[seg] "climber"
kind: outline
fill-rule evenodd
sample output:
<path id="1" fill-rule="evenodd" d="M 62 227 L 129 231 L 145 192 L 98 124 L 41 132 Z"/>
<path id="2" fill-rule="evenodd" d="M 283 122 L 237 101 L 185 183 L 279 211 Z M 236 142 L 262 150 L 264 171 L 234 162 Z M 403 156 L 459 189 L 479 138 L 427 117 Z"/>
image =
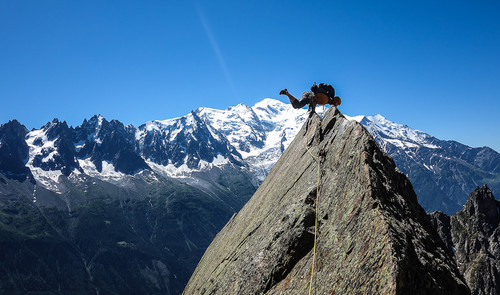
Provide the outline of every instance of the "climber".
<path id="1" fill-rule="evenodd" d="M 311 87 L 311 91 L 305 91 L 302 95 L 299 101 L 285 89 L 281 90 L 279 94 L 288 96 L 291 103 L 294 108 L 297 109 L 304 107 L 305 105 L 309 105 L 309 110 L 311 115 L 315 113 L 315 109 L 316 105 L 322 105 L 329 104 L 335 106 L 341 105 L 341 100 L 339 96 L 335 96 L 335 90 L 330 84 L 322 83 L 321 82 L 318 86 L 315 82 Z"/>

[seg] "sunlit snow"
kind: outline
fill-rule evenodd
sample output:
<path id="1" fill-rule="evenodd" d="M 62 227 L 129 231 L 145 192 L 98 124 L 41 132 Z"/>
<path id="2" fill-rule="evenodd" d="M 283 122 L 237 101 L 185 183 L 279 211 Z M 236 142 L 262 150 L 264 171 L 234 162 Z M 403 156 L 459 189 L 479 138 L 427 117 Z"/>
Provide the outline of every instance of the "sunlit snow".
<path id="1" fill-rule="evenodd" d="M 373 116 L 353 116 L 355 117 L 345 116 L 348 119 L 357 121 L 361 123 L 374 135 L 379 134 L 383 135 L 382 141 L 393 145 L 400 148 L 415 148 L 424 147 L 432 149 L 439 148 L 430 141 L 434 138 L 423 132 L 416 130 L 404 125 L 392 122 L 380 115 L 375 115 Z"/>
<path id="2" fill-rule="evenodd" d="M 201 108 L 184 116 L 171 119 L 150 121 L 135 130 L 135 138 L 139 150 L 143 150 L 146 136 L 152 136 L 153 140 L 165 146 L 176 141 L 181 133 L 194 137 L 193 129 L 200 128 L 200 122 L 205 122 L 208 130 L 216 141 L 231 145 L 237 153 L 232 152 L 231 157 L 246 163 L 251 172 L 258 181 L 262 181 L 285 149 L 289 146 L 308 116 L 307 109 L 294 109 L 290 103 L 268 98 L 250 106 L 239 104 L 224 110 Z M 366 116 L 345 117 L 362 123 L 373 135 L 381 137 L 382 145 L 391 145 L 408 150 L 421 147 L 438 148 L 432 143 L 433 137 L 410 127 L 392 122 L 380 115 Z M 63 174 L 59 171 L 46 171 L 32 165 L 36 155 L 43 155 L 42 162 L 52 161 L 57 155 L 55 140 L 49 141 L 44 129 L 29 131 L 27 138 L 29 149 L 29 158 L 26 164 L 32 171 L 37 182 L 50 189 L 57 190 L 59 177 Z M 219 153 L 211 162 L 200 159 L 196 168 L 191 168 L 187 165 L 189 157 L 185 156 L 183 164 L 161 164 L 153 158 L 144 159 L 151 169 L 158 174 L 170 177 L 189 178 L 193 172 L 209 170 L 214 167 L 221 167 L 232 163 L 227 157 Z M 78 160 L 79 165 L 87 175 L 107 181 L 118 181 L 128 175 L 117 171 L 110 161 L 102 161 L 102 171 L 98 171 L 93 162 L 88 158 Z M 81 150 L 87 141 L 101 143 L 100 133 L 104 118 L 98 115 L 95 129 L 87 139 L 74 143 L 76 152 Z M 71 176 L 76 181 L 80 176 L 80 171 L 74 170 Z M 327 109 L 323 107 L 317 107 L 316 111 L 322 116 Z M 204 144 L 209 145 L 216 144 L 207 139 Z M 177 142 L 178 148 L 183 149 L 182 142 Z M 431 166 L 425 168 L 432 170 Z"/>

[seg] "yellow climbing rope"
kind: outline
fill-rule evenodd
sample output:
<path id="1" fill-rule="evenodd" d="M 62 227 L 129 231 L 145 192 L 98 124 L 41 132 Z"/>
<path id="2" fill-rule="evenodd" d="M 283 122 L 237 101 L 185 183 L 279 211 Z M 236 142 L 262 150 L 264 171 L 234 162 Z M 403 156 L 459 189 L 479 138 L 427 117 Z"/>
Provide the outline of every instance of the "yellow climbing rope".
<path id="1" fill-rule="evenodd" d="M 311 270 L 311 274 L 309 286 L 309 293 L 307 294 L 311 295 L 312 290 L 312 286 L 314 274 L 314 270 L 316 254 L 317 229 L 318 225 L 318 221 L 317 217 L 318 213 L 319 197 L 320 173 L 320 157 L 318 156 L 314 156 L 306 145 L 306 148 L 309 154 L 315 159 L 318 164 L 318 170 L 317 168 L 318 173 L 317 178 L 316 199 L 315 204 L 316 202 L 315 215 L 315 224 L 314 239 L 313 254 L 313 258 Z"/>

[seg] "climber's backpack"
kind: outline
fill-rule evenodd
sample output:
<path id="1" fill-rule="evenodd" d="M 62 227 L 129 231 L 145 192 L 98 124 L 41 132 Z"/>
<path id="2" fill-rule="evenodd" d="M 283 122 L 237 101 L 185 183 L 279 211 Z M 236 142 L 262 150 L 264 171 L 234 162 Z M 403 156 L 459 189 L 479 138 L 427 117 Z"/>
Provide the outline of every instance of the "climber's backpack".
<path id="1" fill-rule="evenodd" d="M 325 83 L 321 83 L 317 85 L 314 83 L 311 88 L 311 92 L 312 90 L 315 94 L 317 93 L 321 93 L 325 94 L 329 97 L 333 99 L 335 96 L 335 89 L 329 84 Z"/>
<path id="2" fill-rule="evenodd" d="M 318 86 L 315 82 L 311 87 L 311 91 L 318 97 L 318 104 L 322 105 L 325 104 L 329 103 L 329 104 L 337 106 L 341 104 L 341 100 L 339 96 L 335 96 L 335 90 L 330 84 L 324 83 L 320 83 Z M 317 94 L 322 94 L 320 95 Z"/>

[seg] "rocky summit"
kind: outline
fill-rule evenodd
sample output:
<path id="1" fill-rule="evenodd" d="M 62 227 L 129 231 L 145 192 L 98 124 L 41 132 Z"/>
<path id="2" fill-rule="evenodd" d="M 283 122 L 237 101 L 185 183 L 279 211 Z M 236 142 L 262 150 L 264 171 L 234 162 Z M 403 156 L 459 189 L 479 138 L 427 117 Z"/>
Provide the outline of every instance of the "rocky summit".
<path id="1" fill-rule="evenodd" d="M 430 217 L 439 234 L 447 246 L 450 253 L 456 260 L 460 271 L 464 276 L 470 289 L 472 294 L 490 294 L 488 295 L 500 294 L 500 201 L 496 200 L 488 186 L 485 185 L 477 188 L 469 195 L 469 198 L 461 210 L 454 215 L 450 216 L 438 211 L 431 213 Z"/>
<path id="2" fill-rule="evenodd" d="M 357 122 L 348 120 L 335 108 L 330 108 L 323 118 L 316 115 L 309 118 L 251 199 L 238 214 L 234 215 L 209 246 L 182 294 L 307 294 L 311 277 L 313 294 L 468 294 L 469 290 L 454 261 L 418 202 L 409 179 L 397 169 L 392 159 L 380 149 L 370 134 Z M 315 221 L 317 221 L 317 244 L 315 249 Z"/>

